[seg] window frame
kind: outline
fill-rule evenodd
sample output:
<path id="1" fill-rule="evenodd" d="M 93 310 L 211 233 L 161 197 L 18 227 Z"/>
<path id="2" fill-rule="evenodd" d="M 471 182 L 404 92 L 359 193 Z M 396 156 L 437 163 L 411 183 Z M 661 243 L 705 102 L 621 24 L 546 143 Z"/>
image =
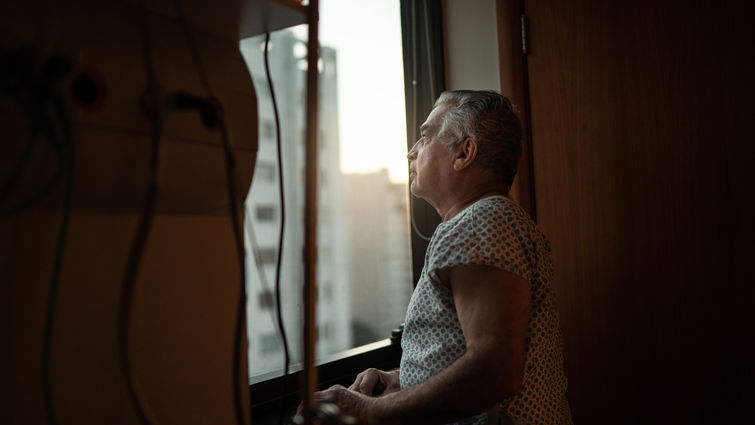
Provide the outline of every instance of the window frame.
<path id="1" fill-rule="evenodd" d="M 443 36 L 442 2 L 429 2 L 422 4 L 409 0 L 400 0 L 406 112 L 407 138 L 407 151 L 414 145 L 416 132 L 432 108 L 435 99 L 445 88 L 445 66 Z M 384 370 L 391 370 L 399 367 L 401 352 L 400 342 L 402 329 L 395 329 L 391 337 L 335 354 L 317 362 L 318 374 L 318 390 L 337 384 L 349 387 L 355 376 L 366 368 L 373 367 Z M 251 403 L 252 424 L 277 424 L 279 408 L 282 402 L 287 415 L 294 413 L 299 401 L 299 383 L 302 378 L 301 368 L 295 365 L 287 376 L 282 376 L 279 371 L 263 374 L 250 379 L 249 387 Z M 411 219 L 424 234 L 432 234 L 440 219 L 436 211 L 427 203 L 409 193 L 410 200 L 409 204 Z M 429 241 L 422 239 L 410 225 L 410 251 L 413 275 L 412 286 L 416 285 L 422 270 L 424 257 Z M 425 62 L 413 61 L 414 55 L 426 57 Z M 404 318 L 397 318 L 397 327 Z M 287 387 L 281 399 L 283 385 Z"/>
<path id="2" fill-rule="evenodd" d="M 373 367 L 384 370 L 390 370 L 398 368 L 401 355 L 400 336 L 389 338 L 348 350 L 328 357 L 317 364 L 318 370 L 318 389 L 322 390 L 334 385 L 338 384 L 348 387 L 352 382 L 355 376 L 367 367 Z M 283 398 L 283 405 L 287 415 L 293 415 L 300 399 L 299 392 L 299 385 L 302 373 L 301 367 L 295 366 L 293 371 L 287 377 L 281 376 L 273 376 L 275 372 L 260 376 L 261 380 L 250 384 L 250 391 L 252 423 L 258 425 L 277 424 L 281 398 L 281 390 L 285 384 L 286 388 Z"/>

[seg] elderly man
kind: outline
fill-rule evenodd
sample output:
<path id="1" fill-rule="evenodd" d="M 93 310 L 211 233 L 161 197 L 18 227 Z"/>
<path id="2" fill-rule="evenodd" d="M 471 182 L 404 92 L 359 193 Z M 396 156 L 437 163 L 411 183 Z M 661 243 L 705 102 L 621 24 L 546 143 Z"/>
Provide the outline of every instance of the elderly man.
<path id="1" fill-rule="evenodd" d="M 317 394 L 319 400 L 336 404 L 344 413 L 355 416 L 360 424 L 470 424 L 505 423 L 571 424 L 568 401 L 565 396 L 566 378 L 563 369 L 560 327 L 552 285 L 552 267 L 548 241 L 527 214 L 508 197 L 521 149 L 521 127 L 510 100 L 492 91 L 453 91 L 443 93 L 421 129 L 421 137 L 409 151 L 411 192 L 429 202 L 444 220 L 432 235 L 421 276 L 409 304 L 402 343 L 403 352 L 400 369 L 387 372 L 371 369 L 362 372 L 348 390 L 338 385 Z"/>

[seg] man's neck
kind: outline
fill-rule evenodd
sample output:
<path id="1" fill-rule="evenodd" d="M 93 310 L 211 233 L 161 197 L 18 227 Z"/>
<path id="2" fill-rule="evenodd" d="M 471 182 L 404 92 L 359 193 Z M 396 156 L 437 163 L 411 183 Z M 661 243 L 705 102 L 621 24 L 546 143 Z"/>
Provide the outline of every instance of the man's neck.
<path id="1" fill-rule="evenodd" d="M 479 181 L 473 184 L 460 185 L 443 205 L 439 205 L 436 209 L 444 222 L 449 220 L 475 202 L 481 199 L 492 196 L 508 196 L 508 187 L 504 184 L 497 181 L 493 181 L 481 183 Z"/>

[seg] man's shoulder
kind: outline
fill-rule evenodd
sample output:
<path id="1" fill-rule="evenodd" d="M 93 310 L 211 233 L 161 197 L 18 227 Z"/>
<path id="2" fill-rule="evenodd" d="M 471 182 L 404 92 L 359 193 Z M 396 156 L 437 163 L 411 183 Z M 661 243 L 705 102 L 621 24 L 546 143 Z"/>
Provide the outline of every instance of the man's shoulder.
<path id="1" fill-rule="evenodd" d="M 504 227 L 517 230 L 534 236 L 542 233 L 536 223 L 528 213 L 513 200 L 507 197 L 499 196 L 482 199 L 473 205 L 475 205 L 474 211 L 470 218 L 474 220 L 475 224 L 478 229 L 492 230 L 495 233 L 502 231 Z"/>

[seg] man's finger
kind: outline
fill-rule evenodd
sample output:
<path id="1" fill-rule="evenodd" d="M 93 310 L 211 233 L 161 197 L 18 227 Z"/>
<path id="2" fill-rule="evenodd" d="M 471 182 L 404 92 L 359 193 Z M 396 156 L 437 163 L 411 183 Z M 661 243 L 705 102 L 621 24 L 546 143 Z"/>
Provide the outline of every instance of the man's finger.
<path id="1" fill-rule="evenodd" d="M 349 390 L 358 390 L 359 387 L 363 379 L 363 373 L 360 373 L 352 384 L 349 388 Z"/>
<path id="2" fill-rule="evenodd" d="M 359 392 L 366 395 L 371 396 L 373 395 L 373 391 L 378 378 L 377 374 L 372 373 L 365 376 L 360 385 L 358 391 Z"/>

